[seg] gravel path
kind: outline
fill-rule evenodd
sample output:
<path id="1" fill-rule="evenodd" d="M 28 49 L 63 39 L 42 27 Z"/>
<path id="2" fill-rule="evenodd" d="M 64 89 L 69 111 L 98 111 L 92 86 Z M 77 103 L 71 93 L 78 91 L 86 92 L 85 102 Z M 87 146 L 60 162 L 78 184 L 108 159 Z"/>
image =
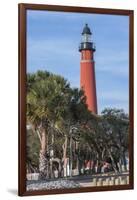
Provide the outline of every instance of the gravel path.
<path id="1" fill-rule="evenodd" d="M 27 191 L 38 190 L 44 190 L 57 189 L 72 188 L 76 188 L 80 187 L 80 185 L 74 181 L 70 180 L 61 180 L 49 181 L 43 180 L 45 181 L 27 181 Z"/>

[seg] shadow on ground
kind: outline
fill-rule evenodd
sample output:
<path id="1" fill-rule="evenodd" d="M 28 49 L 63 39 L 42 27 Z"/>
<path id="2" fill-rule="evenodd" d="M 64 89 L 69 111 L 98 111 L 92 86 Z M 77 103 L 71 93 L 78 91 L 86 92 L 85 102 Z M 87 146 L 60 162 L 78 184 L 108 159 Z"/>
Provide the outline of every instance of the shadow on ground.
<path id="1" fill-rule="evenodd" d="M 7 189 L 8 193 L 11 193 L 12 195 L 16 195 L 17 197 L 18 193 L 17 189 Z"/>

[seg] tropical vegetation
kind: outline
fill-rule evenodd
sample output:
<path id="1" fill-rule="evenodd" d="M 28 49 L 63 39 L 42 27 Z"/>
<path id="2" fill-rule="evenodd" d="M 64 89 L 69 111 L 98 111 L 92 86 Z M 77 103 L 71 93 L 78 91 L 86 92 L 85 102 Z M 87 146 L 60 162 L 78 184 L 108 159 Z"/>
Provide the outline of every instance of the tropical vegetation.
<path id="1" fill-rule="evenodd" d="M 78 174 L 85 173 L 86 170 L 85 163 L 90 161 L 90 166 L 87 173 L 101 172 L 101 167 L 105 161 L 111 165 L 111 170 L 117 173 L 123 170 L 122 166 L 124 166 L 124 170 L 127 170 L 128 145 L 129 119 L 128 115 L 122 109 L 108 108 L 104 109 L 100 115 L 97 115 L 89 111 L 86 102 L 86 98 L 83 91 L 77 88 L 71 88 L 69 82 L 62 77 L 46 71 L 38 71 L 35 73 L 28 73 L 27 76 L 27 151 L 27 162 L 26 164 L 28 173 L 31 172 L 39 172 L 41 180 L 42 179 L 53 177 L 53 170 L 59 170 L 59 176 L 67 176 L 67 166 L 69 161 L 69 175 L 72 176 L 72 170 L 77 168 Z M 51 161 L 57 161 L 58 163 Z"/>

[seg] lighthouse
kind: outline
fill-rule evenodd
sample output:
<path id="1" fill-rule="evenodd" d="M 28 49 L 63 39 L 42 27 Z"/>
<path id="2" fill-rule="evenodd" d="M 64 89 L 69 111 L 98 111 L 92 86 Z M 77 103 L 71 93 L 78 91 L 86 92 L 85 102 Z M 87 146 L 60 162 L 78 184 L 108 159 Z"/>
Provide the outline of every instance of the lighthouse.
<path id="1" fill-rule="evenodd" d="M 82 90 L 83 88 L 86 98 L 86 102 L 88 106 L 88 109 L 94 113 L 97 114 L 97 103 L 96 88 L 95 69 L 95 63 L 94 58 L 95 46 L 93 42 L 91 40 L 91 36 L 92 34 L 89 27 L 88 28 L 88 24 L 85 24 L 85 27 L 83 28 L 82 35 L 82 40 L 79 47 L 79 50 L 81 54 L 80 69 L 80 86 Z"/>

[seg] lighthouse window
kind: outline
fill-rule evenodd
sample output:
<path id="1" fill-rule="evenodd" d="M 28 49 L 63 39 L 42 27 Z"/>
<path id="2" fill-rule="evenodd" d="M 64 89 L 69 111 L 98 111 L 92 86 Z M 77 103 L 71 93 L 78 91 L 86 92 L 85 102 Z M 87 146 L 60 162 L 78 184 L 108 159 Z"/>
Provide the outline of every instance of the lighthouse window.
<path id="1" fill-rule="evenodd" d="M 91 42 L 91 36 L 88 34 L 84 34 L 82 38 L 82 41 L 85 42 Z"/>

